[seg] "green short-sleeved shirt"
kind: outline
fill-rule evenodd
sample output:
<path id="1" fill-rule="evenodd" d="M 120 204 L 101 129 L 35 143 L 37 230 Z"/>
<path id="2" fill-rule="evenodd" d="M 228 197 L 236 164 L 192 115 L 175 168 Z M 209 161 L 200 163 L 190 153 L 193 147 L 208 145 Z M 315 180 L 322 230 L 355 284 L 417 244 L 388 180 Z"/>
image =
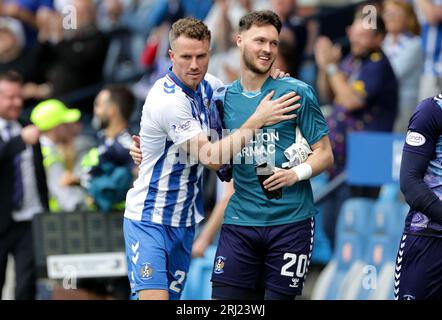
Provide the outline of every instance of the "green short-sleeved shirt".
<path id="1" fill-rule="evenodd" d="M 227 129 L 233 130 L 239 128 L 253 113 L 260 102 L 271 90 L 276 90 L 272 100 L 294 90 L 301 98 L 301 107 L 295 111 L 298 115 L 295 119 L 284 121 L 271 126 L 262 127 L 262 132 L 233 159 L 233 173 L 235 193 L 231 198 L 225 212 L 224 223 L 248 226 L 267 226 L 291 223 L 304 220 L 318 213 L 314 206 L 311 186 L 309 181 L 301 181 L 290 187 L 284 187 L 282 191 L 282 198 L 268 200 L 262 190 L 255 172 L 254 159 L 254 154 L 264 149 L 277 167 L 281 167 L 284 162 L 288 161 L 283 151 L 295 142 L 295 129 L 298 124 L 305 139 L 312 145 L 320 140 L 324 135 L 328 134 L 328 127 L 317 101 L 314 90 L 308 85 L 294 78 L 288 77 L 275 80 L 269 77 L 263 85 L 259 92 L 245 92 L 238 80 L 228 87 L 225 98 L 224 111 L 224 123 Z"/>

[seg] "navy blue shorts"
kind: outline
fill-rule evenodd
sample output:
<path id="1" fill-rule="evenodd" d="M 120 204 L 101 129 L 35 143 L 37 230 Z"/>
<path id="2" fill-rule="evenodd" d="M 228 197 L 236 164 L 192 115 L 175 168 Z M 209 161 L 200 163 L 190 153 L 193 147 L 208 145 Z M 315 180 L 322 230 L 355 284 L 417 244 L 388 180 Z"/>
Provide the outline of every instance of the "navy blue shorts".
<path id="1" fill-rule="evenodd" d="M 405 300 L 442 299 L 442 238 L 425 236 L 407 235 L 403 235 L 396 261 L 395 274 L 395 300 Z"/>
<path id="2" fill-rule="evenodd" d="M 215 291 L 219 284 L 248 289 L 258 292 L 264 292 L 268 290 L 285 295 L 295 296 L 301 294 L 311 257 L 314 231 L 314 218 L 312 217 L 300 222 L 289 224 L 265 227 L 258 227 L 231 225 L 223 224 L 221 231 L 217 251 L 215 256 L 214 269 L 212 274 L 213 290 L 212 298 L 233 299 L 237 297 L 218 297 Z"/>

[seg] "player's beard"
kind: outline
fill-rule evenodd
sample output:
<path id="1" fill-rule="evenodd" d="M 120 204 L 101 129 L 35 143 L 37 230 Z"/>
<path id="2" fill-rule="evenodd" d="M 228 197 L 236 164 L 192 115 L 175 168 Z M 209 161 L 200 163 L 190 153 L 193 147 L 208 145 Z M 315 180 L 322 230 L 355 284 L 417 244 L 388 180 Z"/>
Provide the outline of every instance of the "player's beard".
<path id="1" fill-rule="evenodd" d="M 271 60 L 271 63 L 270 63 L 268 68 L 262 69 L 264 68 L 259 68 L 254 61 L 254 56 L 246 50 L 245 49 L 242 55 L 242 58 L 244 62 L 246 67 L 251 71 L 257 74 L 263 75 L 264 74 L 268 73 L 272 66 L 275 60 L 275 57 L 273 57 L 273 60 L 271 55 L 268 55 Z"/>
<path id="2" fill-rule="evenodd" d="M 92 121 L 92 127 L 96 130 L 102 130 L 106 129 L 109 125 L 109 119 L 106 118 L 106 119 L 99 118 L 97 115 L 94 115 Z"/>

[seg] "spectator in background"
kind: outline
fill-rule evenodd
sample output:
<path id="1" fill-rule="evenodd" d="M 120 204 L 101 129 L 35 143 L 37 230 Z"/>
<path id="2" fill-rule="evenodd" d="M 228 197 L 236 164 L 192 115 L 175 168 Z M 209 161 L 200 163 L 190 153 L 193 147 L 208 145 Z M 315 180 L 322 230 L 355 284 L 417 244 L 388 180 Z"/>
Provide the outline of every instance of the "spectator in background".
<path id="1" fill-rule="evenodd" d="M 100 84 L 102 77 L 102 73 L 103 65 L 107 50 L 108 43 L 107 39 L 97 28 L 95 22 L 95 6 L 93 0 L 73 0 L 72 4 L 75 9 L 77 23 L 76 28 L 70 29 L 63 29 L 61 17 L 59 13 L 55 13 L 55 19 L 59 19 L 56 27 L 55 34 L 61 33 L 62 37 L 61 39 L 52 38 L 50 34 L 46 35 L 39 40 L 45 41 L 45 48 L 44 57 L 50 65 L 47 71 L 46 77 L 53 86 L 53 96 L 58 97 L 79 89 L 83 89 L 88 86 Z M 77 101 L 78 108 L 82 110 L 82 117 L 92 118 L 92 99 L 84 98 L 80 101 Z M 49 41 L 60 41 L 55 43 Z"/>
<path id="2" fill-rule="evenodd" d="M 34 215 L 48 209 L 48 201 L 46 181 L 41 150 L 38 142 L 40 131 L 33 125 L 23 126 L 18 120 L 22 110 L 22 81 L 20 76 L 14 72 L 0 73 L 0 291 L 4 284 L 8 255 L 12 254 L 15 261 L 16 287 L 15 292 L 15 299 L 34 299 L 36 291 L 36 280 L 31 222 Z"/>
<path id="3" fill-rule="evenodd" d="M 294 53 L 294 57 L 292 58 L 293 68 L 290 72 L 292 77 L 298 78 L 299 68 L 302 62 L 307 41 L 307 30 L 302 20 L 296 15 L 297 7 L 297 0 L 271 0 L 272 8 L 279 16 L 283 24 L 280 37 L 281 41 L 286 41 L 293 49 Z M 290 71 L 287 69 L 281 69 L 283 70 Z"/>
<path id="4" fill-rule="evenodd" d="M 129 152 L 131 141 L 131 136 L 127 129 L 129 120 L 133 111 L 134 103 L 134 96 L 128 89 L 122 86 L 110 85 L 101 90 L 95 99 L 93 125 L 98 130 L 98 147 L 90 150 L 81 163 L 85 174 L 82 178 L 82 184 L 89 192 L 98 210 L 105 212 L 112 210 L 123 210 L 125 197 L 128 190 L 132 184 L 133 177 L 137 172 L 134 168 L 134 163 L 131 158 Z"/>
<path id="5" fill-rule="evenodd" d="M 18 59 L 22 52 L 25 44 L 25 40 L 24 31 L 22 26 L 19 21 L 13 18 L 5 17 L 0 17 L 0 67 L 8 70 L 15 66 L 9 65 L 12 63 L 17 59 Z M 29 59 L 24 59 L 23 63 L 24 62 Z"/>
<path id="6" fill-rule="evenodd" d="M 111 211 L 123 211 L 126 193 L 132 184 L 133 176 L 138 173 L 129 154 L 129 149 L 131 141 L 131 136 L 127 130 L 128 122 L 131 116 L 135 102 L 133 94 L 126 87 L 118 85 L 110 85 L 103 88 L 95 98 L 93 125 L 98 131 L 98 146 L 90 150 L 82 160 L 83 174 L 81 183 L 88 191 L 97 210 L 105 213 Z M 129 279 L 125 276 L 115 278 L 83 279 L 78 283 L 79 287 L 103 296 L 111 296 L 117 299 L 127 299 L 130 295 Z"/>
<path id="7" fill-rule="evenodd" d="M 301 65 L 300 65 L 298 78 L 303 81 L 312 86 L 315 87 L 316 79 L 316 65 L 314 57 L 314 46 L 316 42 L 318 35 L 320 26 L 319 23 L 320 22 L 318 18 L 311 18 L 316 16 L 320 9 L 318 6 L 313 3 L 309 2 L 304 2 L 297 5 L 297 13 L 301 18 L 304 23 L 305 27 L 307 31 L 307 38 Z"/>
<path id="8" fill-rule="evenodd" d="M 442 0 L 414 0 L 415 5 L 422 30 L 421 36 L 424 58 L 424 69 L 422 77 L 420 81 L 419 96 L 419 101 L 436 95 L 441 92 L 442 84 L 442 8 Z"/>
<path id="9" fill-rule="evenodd" d="M 284 40 L 280 40 L 278 54 L 274 63 L 274 68 L 286 71 L 288 74 L 293 75 L 297 73 L 297 68 L 299 65 L 297 62 L 297 54 L 293 44 Z"/>
<path id="10" fill-rule="evenodd" d="M 210 62 L 208 72 L 216 76 L 225 83 L 229 83 L 235 80 L 239 75 L 239 68 L 240 54 L 235 42 L 235 37 L 237 26 L 237 21 L 246 13 L 251 11 L 258 6 L 262 6 L 262 2 L 258 1 L 244 0 L 240 1 L 222 0 L 217 0 L 206 18 L 205 22 L 213 35 L 213 40 L 211 46 L 212 53 Z"/>
<path id="11" fill-rule="evenodd" d="M 398 100 L 398 88 L 397 81 L 389 61 L 382 51 L 381 47 L 385 34 L 385 27 L 381 17 L 377 17 L 377 25 L 374 29 L 364 27 L 363 15 L 359 11 L 349 30 L 349 37 L 351 52 L 342 62 L 340 47 L 334 46 L 328 38 L 322 37 L 318 39 L 315 50 L 315 56 L 318 67 L 318 91 L 324 101 L 333 101 L 332 114 L 327 118 L 330 129 L 330 137 L 336 165 L 329 172 L 332 179 L 345 170 L 346 154 L 346 138 L 348 133 L 354 131 L 391 131 L 396 117 Z M 344 200 L 351 196 L 358 196 L 377 197 L 379 189 L 361 188 L 350 188 L 344 184 L 333 195 L 326 206 L 324 218 L 325 230 L 331 242 L 334 242 L 334 230 L 338 213 Z"/>
<path id="12" fill-rule="evenodd" d="M 420 31 L 419 24 L 412 5 L 402 0 L 387 0 L 384 5 L 383 17 L 387 32 L 384 42 L 382 47 L 392 66 L 399 83 L 399 103 L 398 116 L 395 123 L 394 129 L 398 132 L 405 132 L 408 126 L 408 122 L 414 110 L 417 103 L 419 87 L 419 80 L 423 63 L 423 58 L 421 50 Z"/>
<path id="13" fill-rule="evenodd" d="M 110 32 L 111 40 L 108 54 L 106 58 L 104 72 L 107 81 L 119 81 L 127 79 L 143 71 L 143 66 L 140 62 L 140 56 L 146 49 L 151 57 L 142 63 L 149 68 L 153 66 L 153 59 L 160 57 L 165 56 L 168 48 L 164 50 L 158 50 L 159 43 L 165 34 L 167 44 L 167 34 L 171 24 L 180 18 L 186 16 L 192 16 L 204 19 L 212 5 L 212 0 L 149 0 L 141 1 L 129 0 L 124 3 L 120 0 L 104 0 L 99 11 L 105 23 L 100 23 L 100 27 Z M 166 30 L 161 26 L 167 24 Z M 159 34 L 157 29 L 160 29 Z"/>
<path id="14" fill-rule="evenodd" d="M 63 184 L 68 185 L 80 185 L 80 177 L 82 172 L 81 167 L 81 160 L 87 153 L 92 148 L 96 146 L 96 141 L 94 137 L 82 133 L 83 125 L 79 122 L 73 122 L 69 123 L 65 123 L 64 126 L 70 133 L 67 133 L 68 139 L 57 145 L 61 157 L 66 169 L 63 179 Z"/>
<path id="15" fill-rule="evenodd" d="M 246 13 L 254 10 L 265 9 L 270 9 L 270 5 L 264 0 L 242 0 L 238 1 L 232 0 L 215 0 L 212 7 L 204 21 L 213 34 L 213 42 L 211 46 L 212 51 L 216 53 L 228 51 L 231 47 L 236 47 L 234 40 L 235 40 L 234 35 L 237 28 L 237 22 Z"/>
<path id="16" fill-rule="evenodd" d="M 127 1 L 117 0 L 104 0 L 98 4 L 98 20 L 97 18 L 98 27 L 102 32 L 108 35 L 110 39 L 109 46 L 104 65 L 104 77 L 106 82 L 125 81 L 132 81 L 132 77 L 141 73 L 144 69 L 140 57 L 146 42 L 147 36 L 159 21 L 156 21 L 155 14 L 155 2 L 151 0 L 141 2 L 132 0 Z"/>
<path id="17" fill-rule="evenodd" d="M 168 57 L 169 42 L 168 41 L 168 33 L 172 23 L 184 16 L 206 16 L 212 4 L 212 1 L 190 0 L 185 1 L 181 0 L 160 0 L 152 1 L 133 2 L 129 9 L 122 13 L 120 20 L 121 27 L 130 31 L 134 47 L 138 48 L 139 40 L 143 41 L 143 47 L 136 61 L 140 62 L 145 72 L 142 78 L 135 85 L 133 90 L 138 100 L 145 101 L 145 94 L 155 82 L 159 78 L 169 71 L 170 61 Z M 106 79 L 110 73 L 119 77 L 121 73 L 117 71 L 125 66 L 119 66 L 111 61 L 122 54 L 115 55 L 117 46 L 126 51 L 127 56 L 127 46 L 112 45 L 111 46 L 105 66 Z M 111 40 L 118 43 L 119 38 Z"/>
<path id="18" fill-rule="evenodd" d="M 31 120 L 42 133 L 40 140 L 42 146 L 43 162 L 46 172 L 47 179 L 50 198 L 49 201 L 49 208 L 51 212 L 58 212 L 62 211 L 67 212 L 78 210 L 85 209 L 85 193 L 80 187 L 72 182 L 71 173 L 68 171 L 60 150 L 57 145 L 66 143 L 73 139 L 71 135 L 72 131 L 68 127 L 68 123 L 78 122 L 82 113 L 77 109 L 69 109 L 60 101 L 53 99 L 40 102 L 33 110 L 31 114 Z"/>
<path id="19" fill-rule="evenodd" d="M 22 26 L 20 22 L 14 18 L 0 17 L 0 74 L 9 70 L 14 70 L 22 76 L 24 84 L 23 83 L 22 95 L 24 100 L 33 99 L 39 100 L 47 98 L 51 93 L 51 86 L 45 82 L 44 73 L 44 66 L 41 62 L 41 46 L 37 46 L 30 48 L 25 48 L 25 34 Z"/>
<path id="20" fill-rule="evenodd" d="M 53 6 L 53 0 L 5 0 L 0 3 L 0 15 L 13 18 L 19 20 L 22 24 L 24 28 L 25 34 L 25 44 L 26 50 L 36 45 L 37 41 L 37 33 L 39 25 L 39 20 L 37 17 L 40 11 L 52 10 Z"/>
<path id="21" fill-rule="evenodd" d="M 126 8 L 120 18 L 120 23 L 133 32 L 142 33 L 146 39 L 153 29 L 165 21 L 172 23 L 180 18 L 185 16 L 196 17 L 200 19 L 204 19 L 212 6 L 212 0 L 147 0 L 141 1 L 133 0 L 129 0 Z"/>

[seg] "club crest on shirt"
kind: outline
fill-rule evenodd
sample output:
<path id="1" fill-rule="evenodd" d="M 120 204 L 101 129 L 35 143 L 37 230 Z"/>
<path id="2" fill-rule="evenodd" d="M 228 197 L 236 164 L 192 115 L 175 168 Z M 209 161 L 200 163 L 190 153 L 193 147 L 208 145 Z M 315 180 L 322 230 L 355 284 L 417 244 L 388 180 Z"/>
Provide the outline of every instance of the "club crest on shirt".
<path id="1" fill-rule="evenodd" d="M 218 256 L 215 261 L 214 272 L 216 274 L 220 274 L 224 273 L 224 269 L 226 258 L 222 256 Z"/>
<path id="2" fill-rule="evenodd" d="M 207 108 L 208 108 L 210 104 L 210 100 L 206 97 L 203 99 L 203 103 L 206 109 Z"/>
<path id="3" fill-rule="evenodd" d="M 150 279 L 152 277 L 153 273 L 153 269 L 150 263 L 143 263 L 141 267 L 140 273 L 141 277 L 141 278 L 146 279 Z"/>

